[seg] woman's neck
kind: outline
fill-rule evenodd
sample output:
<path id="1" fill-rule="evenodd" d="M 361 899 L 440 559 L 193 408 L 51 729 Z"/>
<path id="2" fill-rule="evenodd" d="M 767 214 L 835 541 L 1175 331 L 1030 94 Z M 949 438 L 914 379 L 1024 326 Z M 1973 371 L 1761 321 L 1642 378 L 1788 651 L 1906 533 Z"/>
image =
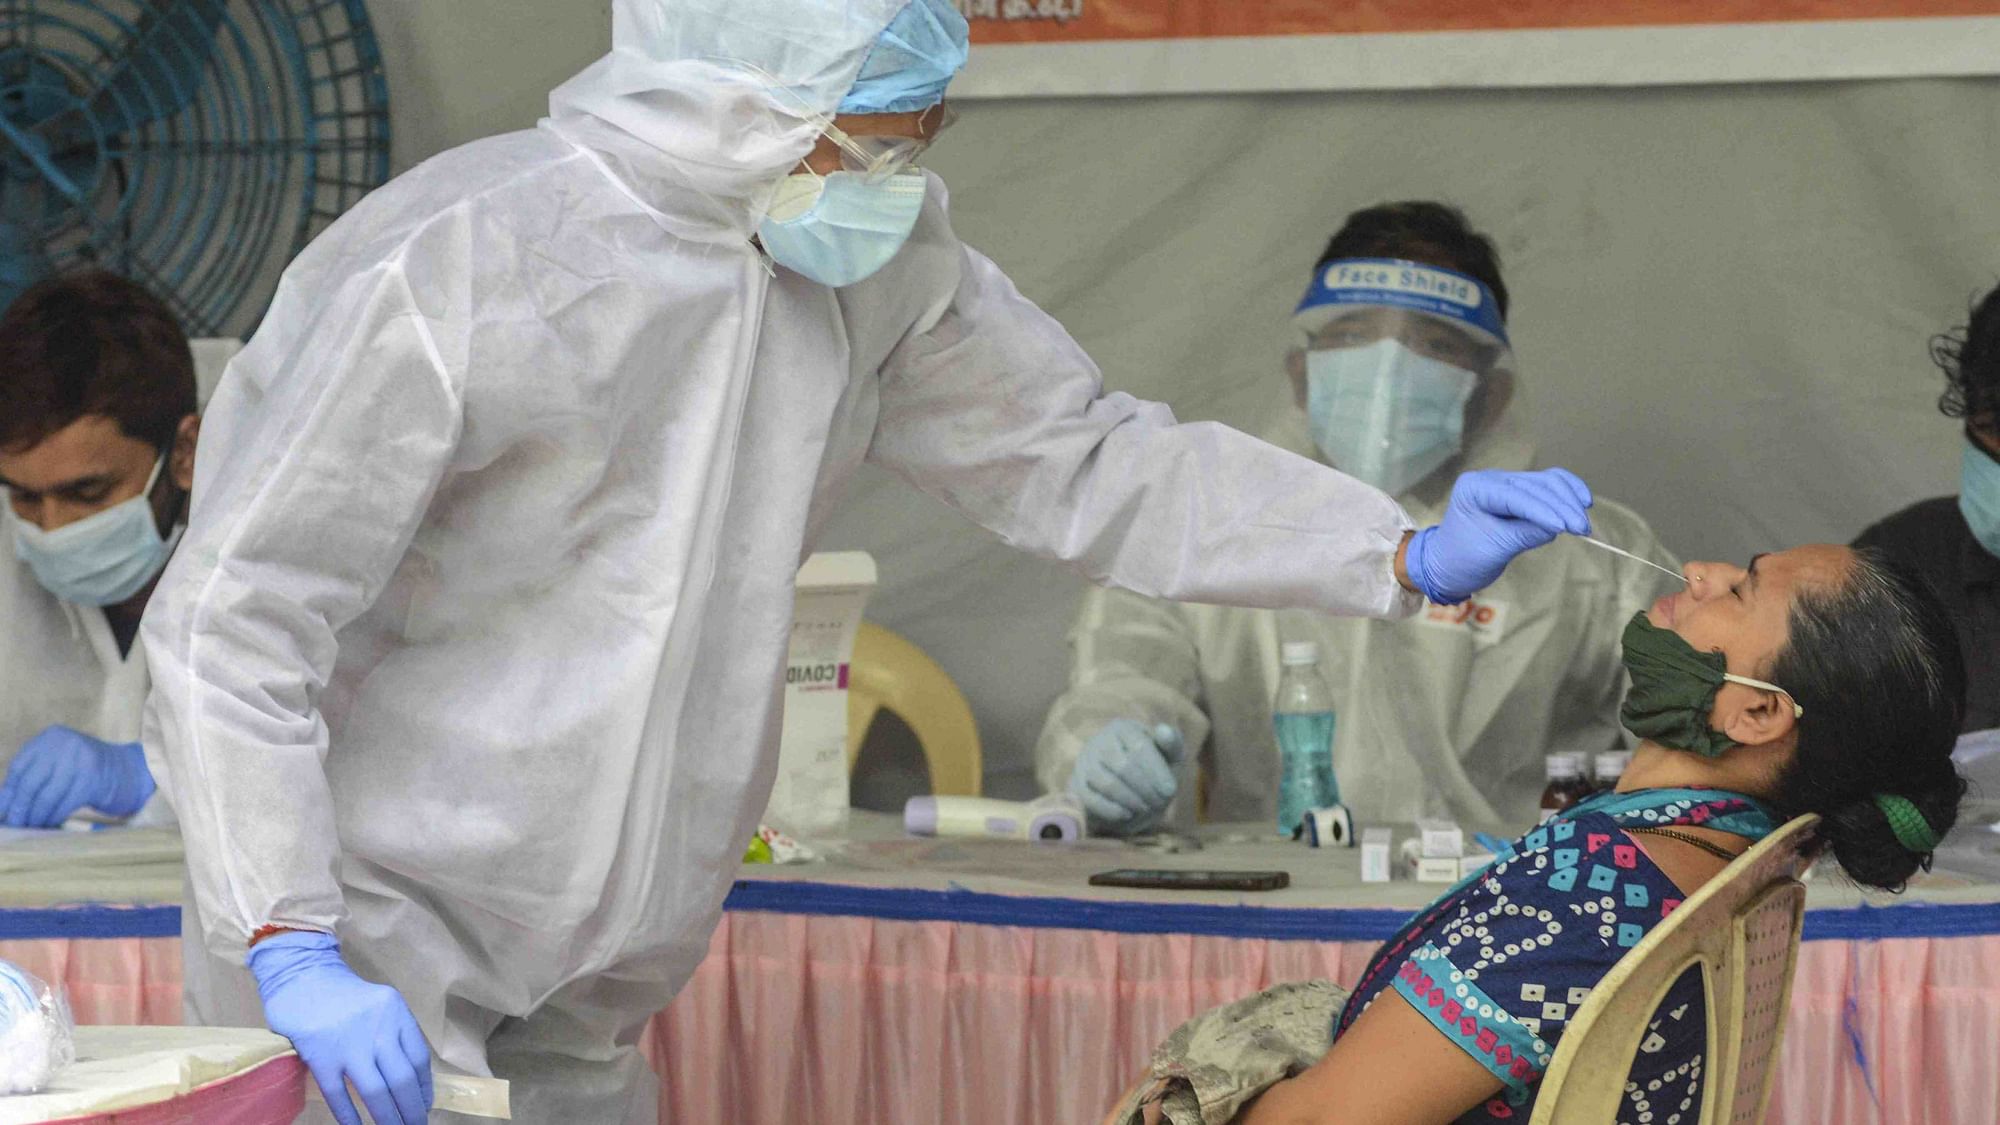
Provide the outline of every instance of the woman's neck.
<path id="1" fill-rule="evenodd" d="M 1642 741 L 1634 751 L 1632 760 L 1623 773 L 1616 788 L 1620 792 L 1667 788 L 1710 788 L 1755 793 L 1748 787 L 1752 779 L 1744 776 L 1746 763 L 1737 760 L 1746 756 L 1732 753 L 1711 760 L 1689 752 L 1672 749 L 1651 741 Z"/>

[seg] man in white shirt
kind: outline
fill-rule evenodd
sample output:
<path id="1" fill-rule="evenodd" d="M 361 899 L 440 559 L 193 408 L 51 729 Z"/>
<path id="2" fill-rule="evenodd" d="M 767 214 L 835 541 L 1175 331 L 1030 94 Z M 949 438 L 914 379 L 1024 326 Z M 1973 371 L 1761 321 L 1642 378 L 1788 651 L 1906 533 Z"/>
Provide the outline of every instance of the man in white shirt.
<path id="1" fill-rule="evenodd" d="M 1071 687 L 1054 705 L 1037 748 L 1037 776 L 1049 790 L 1069 789 L 1087 806 L 1093 831 L 1128 836 L 1169 822 L 1273 820 L 1282 770 L 1271 717 L 1285 643 L 1314 642 L 1335 703 L 1334 770 L 1342 799 L 1357 819 L 1378 824 L 1448 814 L 1469 830 L 1511 834 L 1534 822 L 1548 753 L 1620 749 L 1618 706 L 1625 689 L 1618 640 L 1621 624 L 1674 584 L 1658 571 L 1566 537 L 1516 564 L 1474 598 L 1398 621 L 1169 602 L 1113 589 L 1088 592 L 1073 630 Z M 1435 518 L 1465 475 L 1532 469 L 1536 450 L 1524 422 L 1506 328 L 1508 296 L 1492 244 L 1451 207 L 1419 200 L 1370 208 L 1351 215 L 1323 253 L 1294 321 L 1300 343 L 1287 358 L 1296 401 L 1262 436 L 1273 444 L 1331 465 L 1394 496 L 1418 522 Z M 1677 566 L 1638 514 L 1599 496 L 1592 520 L 1603 539 L 1667 566 Z"/>
<path id="2" fill-rule="evenodd" d="M 179 539 L 188 506 L 198 432 L 196 377 L 189 344 L 169 308 L 142 287 L 106 271 L 49 280 L 25 292 L 0 318 L 0 484 L 7 502 L 0 518 L 0 764 L 0 822 L 10 827 L 56 827 L 77 813 L 102 819 L 170 822 L 138 743 L 149 679 L 137 629 L 155 583 Z"/>

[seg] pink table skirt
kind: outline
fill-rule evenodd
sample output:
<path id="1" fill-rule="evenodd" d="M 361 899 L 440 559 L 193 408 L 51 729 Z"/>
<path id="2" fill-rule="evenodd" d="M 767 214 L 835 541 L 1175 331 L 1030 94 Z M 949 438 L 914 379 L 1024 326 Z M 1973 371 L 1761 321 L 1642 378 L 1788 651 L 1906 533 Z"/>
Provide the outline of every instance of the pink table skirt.
<path id="1" fill-rule="evenodd" d="M 0 959 L 15 963 L 49 983 L 63 985 L 78 1024 L 117 1026 L 169 1026 L 182 1024 L 181 1001 L 182 986 L 180 938 L 176 937 L 146 938 L 32 939 L 0 941 Z"/>
<path id="2" fill-rule="evenodd" d="M 1374 943 L 1271 940 L 731 911 L 713 938 L 710 954 L 674 1005 L 654 1021 L 646 1046 L 663 1081 L 662 1122 L 851 1121 L 929 1123 L 957 1118 L 1094 1122 L 1138 1072 L 1153 1045 L 1194 1013 L 1283 980 L 1325 976 L 1347 985 L 1357 978 Z M 1770 1123 L 1882 1122 L 1891 1125 L 1965 1125 L 2000 1120 L 2000 1057 L 1992 1037 L 2000 1022 L 2000 935 L 1809 941 L 1803 946 Z M 66 987 L 79 1022 L 109 1024 L 180 1023 L 178 938 L 0 941 L 0 956 Z"/>
<path id="3" fill-rule="evenodd" d="M 950 1120 L 1096 1122 L 1137 1075 L 1154 1045 L 1196 1012 L 1284 980 L 1323 976 L 1351 986 L 1374 948 L 1371 942 L 1336 943 L 1026 928 L 947 922 L 738 912 L 727 915 L 693 981 L 654 1025 L 655 1062 L 664 1082 L 662 1121 L 931 1123 Z M 1877 1122 L 1899 1125 L 1982 1125 L 1999 1119 L 2000 936 L 1861 940 L 1809 941 L 1803 946 L 1770 1121 L 1790 1125 Z M 1851 1026 L 1864 1046 L 1865 1073 L 1848 1038 Z"/>

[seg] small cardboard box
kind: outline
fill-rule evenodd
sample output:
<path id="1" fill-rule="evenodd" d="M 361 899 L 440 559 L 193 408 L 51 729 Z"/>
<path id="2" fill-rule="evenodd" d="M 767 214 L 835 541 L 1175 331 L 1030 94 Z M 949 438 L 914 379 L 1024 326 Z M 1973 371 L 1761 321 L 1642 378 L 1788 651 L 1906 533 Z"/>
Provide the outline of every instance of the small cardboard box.
<path id="1" fill-rule="evenodd" d="M 800 569 L 786 670 L 778 772 L 764 820 L 795 837 L 839 828 L 845 825 L 849 805 L 846 751 L 850 660 L 865 607 L 878 579 L 873 557 L 864 552 L 837 552 L 812 555 Z"/>

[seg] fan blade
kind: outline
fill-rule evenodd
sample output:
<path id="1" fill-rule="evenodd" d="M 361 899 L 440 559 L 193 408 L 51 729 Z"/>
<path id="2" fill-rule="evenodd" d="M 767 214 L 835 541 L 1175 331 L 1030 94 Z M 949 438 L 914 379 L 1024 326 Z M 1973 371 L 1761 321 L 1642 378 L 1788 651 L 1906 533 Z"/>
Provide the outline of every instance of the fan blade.
<path id="1" fill-rule="evenodd" d="M 19 127 L 0 114 L 0 136 L 39 173 L 45 182 L 74 204 L 82 201 L 81 190 L 58 156 L 52 153 L 48 144 L 32 133 Z"/>
<path id="2" fill-rule="evenodd" d="M 221 0 L 148 0 L 122 56 L 107 61 L 106 77 L 90 100 L 90 112 L 105 135 L 116 135 L 179 114 L 193 101 L 207 69 L 226 10 Z"/>

